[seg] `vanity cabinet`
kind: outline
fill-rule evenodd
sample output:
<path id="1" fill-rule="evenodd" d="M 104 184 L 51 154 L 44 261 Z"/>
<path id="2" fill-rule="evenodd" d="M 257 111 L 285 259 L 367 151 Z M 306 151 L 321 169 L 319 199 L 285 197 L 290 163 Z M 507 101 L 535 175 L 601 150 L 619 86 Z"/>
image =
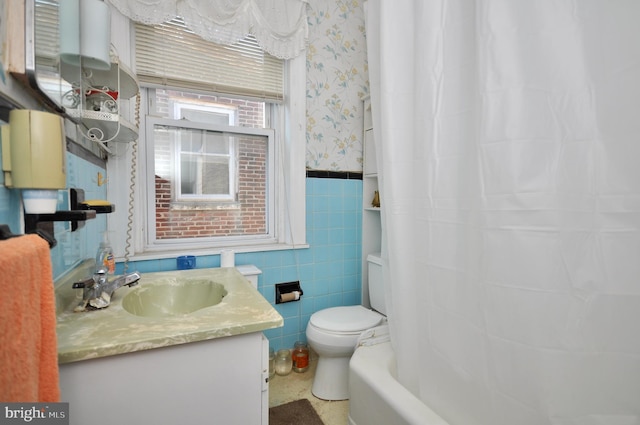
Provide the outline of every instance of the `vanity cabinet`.
<path id="1" fill-rule="evenodd" d="M 239 425 L 268 424 L 268 356 L 269 344 L 262 331 L 283 326 L 283 318 L 249 281 L 235 268 L 209 268 L 143 273 L 140 286 L 120 288 L 112 297 L 109 307 L 98 311 L 75 313 L 78 300 L 72 283 L 91 275 L 95 262 L 89 259 L 56 282 L 56 327 L 61 396 L 61 401 L 69 402 L 71 425 L 144 424 L 212 424 Z M 189 283 L 211 281 L 221 283 L 227 292 L 223 300 L 216 304 L 183 314 L 154 314 L 125 309 L 124 303 L 128 296 L 136 297 L 142 292 L 163 294 L 168 281 L 182 295 L 168 298 L 165 305 L 162 296 L 154 297 L 153 304 L 171 306 L 178 299 L 189 299 L 202 293 Z"/>
<path id="2" fill-rule="evenodd" d="M 183 425 L 223 424 L 227 425 L 268 424 L 268 342 L 260 331 L 247 334 L 220 338 L 62 364 L 60 368 L 61 401 L 69 402 L 71 425 L 155 424 L 160 425 Z"/>
<path id="3" fill-rule="evenodd" d="M 370 307 L 368 289 L 368 267 L 367 258 L 369 254 L 379 254 L 381 251 L 381 236 L 382 232 L 381 223 L 381 210 L 379 205 L 382 201 L 379 193 L 378 170 L 376 157 L 375 138 L 372 120 L 371 102 L 369 98 L 365 98 L 363 102 L 364 114 L 363 137 L 363 186 L 362 239 L 362 299 L 363 305 Z M 378 192 L 377 202 L 374 203 L 375 193 Z"/>

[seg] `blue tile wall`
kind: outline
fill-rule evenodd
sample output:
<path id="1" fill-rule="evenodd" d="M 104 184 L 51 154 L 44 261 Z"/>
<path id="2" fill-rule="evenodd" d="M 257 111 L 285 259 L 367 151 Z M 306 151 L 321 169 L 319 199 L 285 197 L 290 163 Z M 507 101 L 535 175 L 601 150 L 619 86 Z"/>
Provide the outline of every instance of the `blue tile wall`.
<path id="1" fill-rule="evenodd" d="M 106 228 L 106 216 L 100 214 L 94 219 L 88 220 L 83 228 L 70 232 L 70 224 L 65 222 L 58 222 L 54 224 L 54 231 L 57 244 L 51 251 L 51 256 L 53 271 L 53 278 L 56 279 L 84 259 L 94 257 L 103 232 Z M 67 152 L 67 187 L 81 188 L 85 190 L 85 199 L 104 199 L 106 195 L 106 187 L 97 185 L 97 172 L 105 173 L 104 169 Z M 4 176 L 0 175 L 0 223 L 9 225 L 13 233 L 22 233 L 21 222 L 22 209 L 20 202 L 20 190 L 14 189 L 7 189 L 4 185 Z M 59 191 L 58 210 L 68 209 L 68 191 Z"/>
<path id="2" fill-rule="evenodd" d="M 284 327 L 266 331 L 272 349 L 291 348 L 297 340 L 306 340 L 305 331 L 310 315 L 321 309 L 336 306 L 361 304 L 361 247 L 362 181 L 352 179 L 306 178 L 306 220 L 308 249 L 303 249 L 235 254 L 236 265 L 253 264 L 262 270 L 258 283 L 258 289 L 284 318 Z M 275 304 L 275 283 L 300 281 L 304 294 L 299 302 Z M 141 272 L 176 270 L 176 260 L 172 258 L 128 263 L 128 270 L 137 270 Z M 197 257 L 197 268 L 220 267 L 219 255 Z M 123 264 L 118 264 L 116 273 L 123 273 Z"/>
<path id="3" fill-rule="evenodd" d="M 87 220 L 82 227 L 75 231 L 71 232 L 69 222 L 58 222 L 54 224 L 55 237 L 58 245 L 51 250 L 51 255 L 54 277 L 56 279 L 82 261 L 88 258 L 94 258 L 106 227 L 106 215 L 98 214 L 95 219 Z M 85 192 L 85 199 L 106 199 L 106 185 L 98 186 L 98 173 L 106 174 L 104 169 L 72 154 L 67 153 L 67 188 L 82 188 Z M 59 203 L 59 209 L 68 209 L 68 199 Z"/>
<path id="4" fill-rule="evenodd" d="M 306 217 L 308 249 L 243 253 L 236 254 L 236 265 L 253 264 L 262 270 L 258 289 L 283 317 L 285 322 L 283 327 L 265 332 L 273 348 L 291 348 L 296 340 L 306 340 L 305 331 L 309 318 L 314 312 L 328 307 L 359 304 L 361 300 L 361 247 L 362 181 L 353 179 L 306 178 Z M 93 258 L 106 226 L 106 216 L 98 215 L 96 219 L 88 220 L 81 229 L 71 233 L 68 223 L 55 223 L 55 236 L 58 243 L 51 251 L 54 280 L 86 258 Z M 97 172 L 104 173 L 104 169 L 71 154 L 67 154 L 67 186 L 84 188 L 86 199 L 106 199 L 106 187 L 97 185 Z M 20 231 L 21 213 L 19 190 L 8 190 L 1 184 L 0 189 L 0 223 L 8 223 L 14 232 Z M 275 305 L 275 283 L 300 281 L 304 294 L 300 301 Z M 129 263 L 129 270 L 138 270 L 143 273 L 176 269 L 176 259 L 163 259 Z M 197 257 L 197 268 L 220 267 L 219 255 Z M 59 209 L 66 209 L 66 192 L 60 191 Z M 123 273 L 123 265 L 119 263 L 117 273 Z"/>
<path id="5" fill-rule="evenodd" d="M 21 209 L 20 200 L 20 191 L 7 189 L 4 185 L 4 177 L 3 173 L 0 173 L 0 224 L 4 224 L 8 225 L 13 233 L 18 233 L 20 230 L 20 213 Z M 2 155 L 0 151 L 0 162 Z"/>

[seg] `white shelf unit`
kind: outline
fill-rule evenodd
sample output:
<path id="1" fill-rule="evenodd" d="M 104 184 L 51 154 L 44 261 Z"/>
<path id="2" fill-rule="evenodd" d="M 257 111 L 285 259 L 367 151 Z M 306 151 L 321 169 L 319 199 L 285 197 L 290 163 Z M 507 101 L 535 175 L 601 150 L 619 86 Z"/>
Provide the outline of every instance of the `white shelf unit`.
<path id="1" fill-rule="evenodd" d="M 127 67 L 118 60 L 117 56 L 112 56 L 111 68 L 107 71 L 82 69 L 80 73 L 77 67 L 62 64 L 61 70 L 63 78 L 69 76 L 82 75 L 80 83 L 76 82 L 71 78 L 66 78 L 74 87 L 63 100 L 63 105 L 70 116 L 75 118 L 84 137 L 97 143 L 104 147 L 107 142 L 130 142 L 136 140 L 138 135 L 137 124 L 132 123 L 122 116 L 121 103 L 135 97 L 139 91 L 139 85 L 135 74 Z"/>
<path id="2" fill-rule="evenodd" d="M 371 107 L 370 98 L 365 98 L 364 103 L 363 148 L 363 186 L 362 239 L 362 304 L 367 307 L 370 307 L 368 287 L 368 266 L 367 257 L 371 254 L 379 254 L 381 251 L 381 236 L 382 232 L 380 207 L 375 207 L 371 205 L 375 195 L 375 191 L 379 191 L 378 178 L 378 171 L 376 157 L 374 132 L 372 122 Z"/>

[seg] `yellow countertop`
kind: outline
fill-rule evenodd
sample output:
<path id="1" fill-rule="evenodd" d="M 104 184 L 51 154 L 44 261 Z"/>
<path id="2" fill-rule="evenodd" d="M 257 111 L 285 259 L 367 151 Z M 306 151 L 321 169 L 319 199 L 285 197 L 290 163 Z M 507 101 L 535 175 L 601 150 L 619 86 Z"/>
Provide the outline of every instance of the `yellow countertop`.
<path id="1" fill-rule="evenodd" d="M 228 293 L 220 303 L 185 315 L 155 318 L 136 316 L 123 309 L 122 300 L 129 292 L 137 288 L 122 287 L 114 293 L 109 307 L 101 310 L 81 312 L 72 312 L 77 303 L 72 283 L 89 275 L 81 273 L 69 276 L 61 283 L 56 283 L 58 360 L 60 364 L 169 346 L 261 331 L 283 326 L 283 319 L 270 303 L 234 268 L 211 268 L 141 274 L 139 286 L 156 284 L 177 277 L 191 279 L 208 279 L 223 284 Z"/>

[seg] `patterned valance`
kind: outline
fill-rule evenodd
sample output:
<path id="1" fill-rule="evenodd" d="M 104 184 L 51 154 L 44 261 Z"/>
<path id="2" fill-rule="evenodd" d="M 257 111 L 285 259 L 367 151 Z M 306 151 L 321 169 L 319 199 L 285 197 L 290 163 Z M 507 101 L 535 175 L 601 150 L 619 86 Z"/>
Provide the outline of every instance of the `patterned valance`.
<path id="1" fill-rule="evenodd" d="M 189 29 L 206 40 L 222 44 L 232 44 L 251 34 L 255 37 L 262 48 L 271 55 L 284 59 L 288 59 L 298 56 L 305 49 L 308 35 L 307 20 L 307 0 L 108 0 L 111 4 L 123 14 L 134 21 L 150 25 L 168 21 L 178 16 L 182 18 Z"/>

